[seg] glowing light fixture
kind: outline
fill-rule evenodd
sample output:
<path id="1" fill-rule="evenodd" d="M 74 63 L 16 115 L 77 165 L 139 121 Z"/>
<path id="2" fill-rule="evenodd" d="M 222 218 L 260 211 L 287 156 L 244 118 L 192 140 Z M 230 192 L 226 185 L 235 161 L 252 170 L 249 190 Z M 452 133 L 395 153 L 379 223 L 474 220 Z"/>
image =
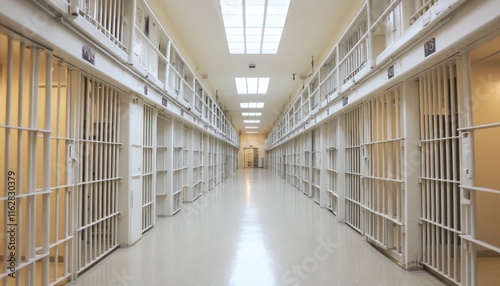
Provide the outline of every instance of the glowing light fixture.
<path id="1" fill-rule="evenodd" d="M 266 94 L 267 92 L 268 87 L 270 78 L 235 78 L 236 87 L 237 87 L 238 94 Z"/>
<path id="2" fill-rule="evenodd" d="M 288 11 L 290 0 L 220 0 L 221 8 L 229 50 L 230 54 L 275 54 L 277 53 Z"/>
<path id="3" fill-rule="evenodd" d="M 240 103 L 240 108 L 244 109 L 251 108 L 260 108 L 258 109 L 264 108 L 264 102 L 248 102 L 246 103 Z"/>
<path id="4" fill-rule="evenodd" d="M 242 116 L 247 117 L 251 116 L 255 116 L 257 117 L 262 115 L 262 113 L 258 112 L 242 112 Z"/>

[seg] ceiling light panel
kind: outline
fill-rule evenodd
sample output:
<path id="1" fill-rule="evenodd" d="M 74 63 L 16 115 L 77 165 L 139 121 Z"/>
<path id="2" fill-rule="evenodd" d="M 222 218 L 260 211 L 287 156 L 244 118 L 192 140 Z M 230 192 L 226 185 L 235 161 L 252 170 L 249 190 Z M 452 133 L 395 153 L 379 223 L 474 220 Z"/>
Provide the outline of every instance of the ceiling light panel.
<path id="1" fill-rule="evenodd" d="M 260 123 L 260 120 L 244 120 L 244 123 Z"/>
<path id="2" fill-rule="evenodd" d="M 257 117 L 262 115 L 262 113 L 258 112 L 244 112 L 243 111 L 242 116 L 247 117 L 253 116 Z"/>
<path id="3" fill-rule="evenodd" d="M 266 94 L 267 92 L 268 87 L 270 78 L 259 78 L 257 84 L 258 85 L 258 89 L 257 93 L 260 94 Z"/>
<path id="4" fill-rule="evenodd" d="M 271 78 L 235 78 L 235 81 L 237 89 L 238 94 L 266 94 L 267 92 L 268 87 L 270 79 Z"/>
<path id="5" fill-rule="evenodd" d="M 220 0 L 221 8 L 228 44 L 229 50 L 231 54 L 276 54 L 278 49 L 283 29 L 286 21 L 290 0 Z"/>
<path id="6" fill-rule="evenodd" d="M 256 131 L 248 131 L 250 132 L 246 132 L 246 134 L 258 134 L 258 132 Z"/>
<path id="7" fill-rule="evenodd" d="M 246 103 L 240 103 L 240 108 L 244 109 L 251 108 L 262 108 L 264 107 L 264 103 L 262 102 L 248 102 Z"/>
<path id="8" fill-rule="evenodd" d="M 246 129 L 257 129 L 260 127 L 256 126 L 245 126 Z"/>

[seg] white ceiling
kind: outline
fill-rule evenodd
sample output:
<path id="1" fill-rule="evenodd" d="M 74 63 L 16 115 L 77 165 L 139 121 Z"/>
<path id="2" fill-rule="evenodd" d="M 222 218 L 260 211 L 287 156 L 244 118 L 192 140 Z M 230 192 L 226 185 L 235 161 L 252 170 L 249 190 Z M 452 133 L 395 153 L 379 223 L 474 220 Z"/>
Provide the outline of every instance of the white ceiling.
<path id="1" fill-rule="evenodd" d="M 290 6 L 277 55 L 230 55 L 227 45 L 219 0 L 150 0 L 147 2 L 159 2 L 165 7 L 166 15 L 175 28 L 177 33 L 182 39 L 182 44 L 187 50 L 197 67 L 190 67 L 209 78 L 203 83 L 217 92 L 219 101 L 227 113 L 237 131 L 245 132 L 243 119 L 260 119 L 258 133 L 265 134 L 270 132 L 285 104 L 289 101 L 289 97 L 295 97 L 303 82 L 300 78 L 310 75 L 312 71 L 311 61 L 314 56 L 316 70 L 331 46 L 358 10 L 365 1 L 361 0 L 291 0 Z M 267 95 L 237 95 L 234 77 L 271 77 Z M 265 102 L 265 108 L 260 110 L 254 109 L 241 110 L 239 103 L 261 101 Z M 241 117 L 241 112 L 262 112 L 262 116 L 258 118 Z M 256 64 L 256 69 L 249 69 L 249 64 Z M 164 15 L 156 13 L 156 17 L 160 18 Z M 296 74 L 295 81 L 291 75 Z"/>

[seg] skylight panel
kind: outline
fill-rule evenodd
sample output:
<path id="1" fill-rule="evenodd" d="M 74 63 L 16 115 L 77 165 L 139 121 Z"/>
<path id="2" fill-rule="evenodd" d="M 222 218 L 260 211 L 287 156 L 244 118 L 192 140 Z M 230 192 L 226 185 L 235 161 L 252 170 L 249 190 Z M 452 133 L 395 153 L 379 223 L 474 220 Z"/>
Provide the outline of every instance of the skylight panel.
<path id="1" fill-rule="evenodd" d="M 246 103 L 240 103 L 240 108 L 244 109 L 251 108 L 262 108 L 264 107 L 264 103 L 262 102 L 248 102 Z"/>
<path id="2" fill-rule="evenodd" d="M 248 93 L 247 84 L 246 78 L 235 78 L 236 86 L 237 86 L 237 90 L 238 94 L 246 94 Z"/>
<path id="3" fill-rule="evenodd" d="M 244 112 L 243 111 L 242 116 L 246 117 L 250 117 L 253 116 L 257 117 L 262 115 L 262 113 L 258 112 Z"/>
<path id="4" fill-rule="evenodd" d="M 275 28 L 280 27 L 284 27 L 285 22 L 286 18 L 286 15 L 268 15 L 266 18 L 266 28 L 269 27 L 273 27 Z"/>
<path id="5" fill-rule="evenodd" d="M 237 89 L 238 94 L 266 94 L 267 92 L 268 87 L 270 79 L 271 78 L 235 78 L 235 81 Z"/>
<path id="6" fill-rule="evenodd" d="M 282 31 L 286 21 L 290 0 L 220 0 L 223 19 L 229 50 L 231 54 L 239 54 L 243 53 L 250 54 L 262 54 L 277 53 Z M 280 30 L 271 34 L 266 30 L 276 29 Z M 274 43 L 271 49 L 266 43 Z M 235 43 L 243 43 L 243 48 L 239 45 L 235 45 Z M 236 35 L 240 37 L 233 37 Z"/>
<path id="7" fill-rule="evenodd" d="M 242 27 L 243 23 L 241 15 L 227 15 L 227 14 L 223 16 L 223 17 L 225 25 L 226 28 L 230 28 L 233 27 L 237 28 Z"/>
<path id="8" fill-rule="evenodd" d="M 271 80 L 268 78 L 259 78 L 257 83 L 258 87 L 257 94 L 266 94 L 268 89 L 269 80 Z"/>
<path id="9" fill-rule="evenodd" d="M 247 93 L 250 94 L 257 94 L 259 79 L 257 78 L 247 78 Z"/>

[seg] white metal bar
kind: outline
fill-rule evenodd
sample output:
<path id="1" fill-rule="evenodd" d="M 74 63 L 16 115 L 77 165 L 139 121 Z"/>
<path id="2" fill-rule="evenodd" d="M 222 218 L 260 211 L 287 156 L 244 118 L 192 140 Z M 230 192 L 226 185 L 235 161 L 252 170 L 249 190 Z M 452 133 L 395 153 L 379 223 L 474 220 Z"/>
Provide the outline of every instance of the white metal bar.
<path id="1" fill-rule="evenodd" d="M 117 16 L 118 16 L 116 20 L 116 34 L 115 34 L 119 41 L 122 42 L 123 40 L 123 33 L 124 29 L 122 29 L 122 25 L 121 25 L 124 12 L 124 3 L 121 1 L 123 0 L 118 0 L 117 9 Z M 135 22 L 130 22 L 133 23 Z"/>
<path id="2" fill-rule="evenodd" d="M 52 58 L 49 53 L 45 55 L 45 79 L 46 83 L 45 90 L 45 101 L 43 106 L 45 110 L 44 115 L 44 125 L 47 130 L 51 128 L 52 104 Z M 42 237 L 42 250 L 45 255 L 50 253 L 49 245 L 50 241 L 50 193 L 42 194 L 42 218 L 41 218 L 44 230 Z M 44 168 L 43 173 L 43 188 L 44 192 L 50 191 L 51 150 L 50 137 L 50 133 L 45 133 L 43 136 L 43 161 L 42 163 Z M 42 259 L 42 283 L 48 284 L 49 280 L 49 255 Z"/>
<path id="3" fill-rule="evenodd" d="M 98 103 L 99 107 L 98 112 L 98 119 L 101 126 L 101 130 L 99 135 L 98 154 L 98 169 L 98 178 L 103 180 L 106 176 L 103 170 L 108 167 L 104 164 L 104 155 L 106 147 L 105 143 L 107 134 L 108 127 L 109 122 L 106 120 L 105 115 L 106 107 L 107 109 L 106 102 L 107 94 L 108 90 L 104 84 L 99 84 L 99 99 Z M 98 193 L 97 200 L 96 213 L 96 218 L 100 219 L 104 217 L 103 213 L 104 203 L 104 198 L 107 192 L 106 186 L 109 184 L 106 182 L 101 182 L 97 191 Z M 97 247 L 97 253 L 102 253 L 107 249 L 104 247 L 105 233 L 106 228 L 105 223 L 99 225 L 96 245 Z"/>
<path id="4" fill-rule="evenodd" d="M 18 94 L 24 94 L 25 64 L 25 60 L 26 47 L 24 42 L 21 42 L 19 50 L 19 77 Z M 24 172 L 22 164 L 23 160 L 23 153 L 18 150 L 22 150 L 23 136 L 23 132 L 17 131 L 17 138 L 17 178 L 19 182 L 24 182 Z M 17 117 L 18 126 L 22 126 L 23 119 L 24 113 L 23 115 L 24 97 L 22 96 L 18 96 L 18 119 Z M 18 250 L 16 258 L 16 265 L 20 265 L 22 260 L 22 254 L 24 248 L 22 244 L 18 244 Z M 17 237 L 18 241 L 22 241 L 24 238 L 24 232 L 22 227 L 18 229 Z M 24 212 L 18 212 L 18 221 L 22 221 L 25 219 L 23 213 Z M 20 199 L 17 199 L 19 210 L 23 207 Z M 23 192 L 22 189 L 18 191 L 18 195 Z"/>
<path id="5" fill-rule="evenodd" d="M 110 5 L 109 13 L 111 17 L 112 18 L 108 20 L 109 25 L 108 29 L 113 36 L 118 39 L 118 34 L 116 30 L 116 28 L 118 25 L 117 20 L 118 22 L 118 19 L 117 14 L 121 12 L 119 11 L 118 7 L 117 0 L 110 0 L 109 7 Z"/>
<path id="6" fill-rule="evenodd" d="M 7 67 L 6 90 L 5 117 L 5 122 L 6 126 L 10 126 L 11 122 L 11 110 L 13 75 L 13 64 L 14 44 L 12 36 L 9 36 L 7 42 Z M 5 146 L 5 150 L 4 170 L 7 176 L 12 170 L 10 166 L 11 140 L 10 128 L 6 127 L 5 130 L 5 137 L 4 142 Z M 4 266 L 3 269 L 3 273 L 8 273 L 8 264 L 6 261 L 7 253 L 9 253 L 8 244 L 5 242 L 3 251 L 4 255 L 3 262 Z M 4 195 L 6 201 L 9 196 L 8 178 L 5 178 L 4 186 Z M 4 214 L 3 229 L 8 230 L 9 218 L 7 214 Z M 19 265 L 19 260 L 20 252 L 18 249 L 16 265 Z M 19 191 L 14 188 L 15 195 L 17 196 Z M 19 173 L 21 168 L 17 168 L 16 172 Z M 23 181 L 15 180 L 16 184 Z M 7 280 L 4 280 L 4 285 L 7 285 Z M 0 34 L 0 40 L 4 36 Z M 18 179 L 18 175 L 13 178 Z M 20 199 L 16 199 L 17 204 Z M 7 242 L 7 236 L 4 241 Z M 0 70 L 0 74 L 4 71 Z M 18 131 L 18 134 L 22 132 Z M 19 212 L 16 213 L 16 217 L 17 215 Z M 6 206 L 6 202 L 4 206 Z"/>
<path id="7" fill-rule="evenodd" d="M 37 128 L 38 108 L 38 100 L 39 96 L 38 92 L 40 59 L 40 48 L 31 48 L 31 62 L 29 96 L 29 108 L 30 112 L 28 122 L 30 128 Z M 36 167 L 37 163 L 37 136 L 35 132 L 31 131 L 28 136 L 28 160 L 29 164 L 28 169 L 28 191 L 31 195 L 36 193 L 36 185 L 37 171 Z M 36 255 L 36 243 L 35 239 L 36 235 L 36 196 L 28 197 L 28 238 L 27 257 L 32 260 Z M 34 264 L 29 264 L 26 274 L 28 283 L 35 284 L 35 269 Z"/>

